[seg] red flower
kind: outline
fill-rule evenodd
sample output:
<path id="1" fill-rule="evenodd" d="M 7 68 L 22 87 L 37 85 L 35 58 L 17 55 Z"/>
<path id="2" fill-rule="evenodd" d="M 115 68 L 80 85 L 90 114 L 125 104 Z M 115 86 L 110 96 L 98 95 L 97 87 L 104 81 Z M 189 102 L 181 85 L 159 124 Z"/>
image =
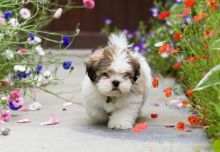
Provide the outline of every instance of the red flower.
<path id="1" fill-rule="evenodd" d="M 162 54 L 163 53 L 167 50 L 168 46 L 168 44 L 165 44 L 159 48 L 158 54 Z"/>
<path id="2" fill-rule="evenodd" d="M 172 88 L 170 87 L 166 87 L 168 88 L 164 89 L 164 94 L 165 92 L 166 97 L 170 97 L 172 93 Z"/>
<path id="3" fill-rule="evenodd" d="M 179 131 L 184 131 L 185 129 L 185 123 L 183 122 L 178 122 L 176 125 L 176 129 Z"/>
<path id="4" fill-rule="evenodd" d="M 179 62 L 175 64 L 171 67 L 174 69 L 178 69 L 181 68 L 182 64 L 182 62 Z"/>
<path id="5" fill-rule="evenodd" d="M 190 57 L 185 61 L 189 62 L 193 62 L 197 60 L 197 57 Z"/>
<path id="6" fill-rule="evenodd" d="M 151 118 L 155 119 L 158 118 L 158 115 L 153 113 L 151 114 Z"/>
<path id="7" fill-rule="evenodd" d="M 136 124 L 134 128 L 132 128 L 132 132 L 140 132 L 147 128 L 147 126 L 148 126 L 146 122 L 144 123 L 140 123 Z"/>
<path id="8" fill-rule="evenodd" d="M 193 95 L 193 91 L 190 87 L 190 89 L 188 89 L 186 93 L 188 97 L 191 97 Z"/>
<path id="9" fill-rule="evenodd" d="M 200 13 L 202 14 L 196 14 L 198 15 L 194 16 L 194 22 L 198 22 L 203 19 L 207 17 L 209 15 L 205 13 Z"/>
<path id="10" fill-rule="evenodd" d="M 154 88 L 158 88 L 159 83 L 158 78 L 159 77 L 154 77 L 152 81 L 152 84 Z"/>
<path id="11" fill-rule="evenodd" d="M 183 10 L 183 15 L 185 15 L 183 16 L 188 15 L 192 13 L 191 8 L 187 7 L 184 7 Z"/>
<path id="12" fill-rule="evenodd" d="M 178 32 L 174 34 L 173 37 L 174 40 L 179 41 L 181 39 L 182 35 L 182 33 L 180 32 Z"/>
<path id="13" fill-rule="evenodd" d="M 162 20 L 165 19 L 170 16 L 170 11 L 166 11 L 162 13 L 161 13 L 158 18 Z"/>
<path id="14" fill-rule="evenodd" d="M 195 125 L 197 125 L 201 122 L 200 121 L 197 116 L 191 115 L 193 116 L 189 116 L 188 119 L 189 123 L 194 126 Z"/>
<path id="15" fill-rule="evenodd" d="M 26 53 L 30 50 L 25 49 L 21 49 L 17 51 L 20 53 Z"/>
<path id="16" fill-rule="evenodd" d="M 194 5 L 196 4 L 195 0 L 186 0 L 185 2 L 185 6 L 190 7 L 196 6 Z"/>
<path id="17" fill-rule="evenodd" d="M 208 60 L 210 59 L 210 56 L 209 55 L 205 55 L 201 58 Z"/>

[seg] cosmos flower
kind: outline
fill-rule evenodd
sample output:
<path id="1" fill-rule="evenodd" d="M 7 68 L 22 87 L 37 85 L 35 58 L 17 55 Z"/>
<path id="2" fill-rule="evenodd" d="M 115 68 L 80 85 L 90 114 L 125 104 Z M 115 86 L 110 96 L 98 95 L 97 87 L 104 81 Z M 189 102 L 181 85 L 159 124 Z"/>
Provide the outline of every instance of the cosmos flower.
<path id="1" fill-rule="evenodd" d="M 2 110 L 4 111 L 0 112 L 0 120 L 5 121 L 5 122 L 9 121 L 10 117 L 11 119 L 11 114 L 10 110 Z"/>
<path id="2" fill-rule="evenodd" d="M 159 19 L 163 20 L 170 16 L 170 11 L 166 11 L 162 13 L 158 16 Z"/>
<path id="3" fill-rule="evenodd" d="M 22 19 L 26 19 L 25 20 L 31 17 L 31 13 L 29 9 L 25 8 L 22 8 L 19 12 L 20 15 Z"/>
<path id="4" fill-rule="evenodd" d="M 170 97 L 172 94 L 172 87 L 167 87 L 166 90 L 165 88 L 163 92 L 165 93 L 166 97 Z"/>
<path id="5" fill-rule="evenodd" d="M 83 4 L 85 8 L 89 9 L 93 9 L 95 6 L 95 4 L 94 0 L 83 0 Z"/>
<path id="6" fill-rule="evenodd" d="M 65 61 L 63 64 L 63 68 L 66 70 L 70 69 L 72 66 L 72 61 Z"/>
<path id="7" fill-rule="evenodd" d="M 183 132 L 185 129 L 185 123 L 183 122 L 178 122 L 176 125 L 176 129 L 179 131 Z"/>
<path id="8" fill-rule="evenodd" d="M 62 8 L 58 8 L 55 12 L 54 14 L 54 18 L 59 19 L 61 16 L 63 11 Z"/>

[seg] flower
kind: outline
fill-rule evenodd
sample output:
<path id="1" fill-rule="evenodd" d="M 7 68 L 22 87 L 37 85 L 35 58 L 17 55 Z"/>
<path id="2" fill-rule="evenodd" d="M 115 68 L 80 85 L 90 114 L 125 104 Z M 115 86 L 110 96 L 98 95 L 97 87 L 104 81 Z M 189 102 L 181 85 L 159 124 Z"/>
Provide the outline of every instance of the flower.
<path id="1" fill-rule="evenodd" d="M 12 90 L 9 94 L 9 98 L 8 96 L 9 102 L 9 107 L 13 110 L 17 110 L 21 108 L 24 102 L 24 101 L 20 94 L 19 90 Z"/>
<path id="2" fill-rule="evenodd" d="M 34 36 L 35 37 L 33 34 L 29 34 L 28 37 L 29 38 L 27 39 L 34 40 Z"/>
<path id="3" fill-rule="evenodd" d="M 132 128 L 132 132 L 140 132 L 147 128 L 148 126 L 149 125 L 145 122 L 146 123 L 140 123 L 136 124 L 134 128 Z"/>
<path id="4" fill-rule="evenodd" d="M 177 69 L 181 68 L 182 64 L 182 62 L 178 62 L 172 66 L 173 69 Z"/>
<path id="5" fill-rule="evenodd" d="M 165 52 L 169 46 L 169 44 L 167 43 L 163 45 L 159 48 L 158 54 L 161 54 Z"/>
<path id="6" fill-rule="evenodd" d="M 189 62 L 193 62 L 197 60 L 197 57 L 190 57 L 185 61 Z"/>
<path id="7" fill-rule="evenodd" d="M 19 23 L 17 19 L 15 18 L 11 18 L 8 23 L 9 23 L 11 27 L 15 28 L 19 27 Z"/>
<path id="8" fill-rule="evenodd" d="M 111 24 L 112 23 L 112 19 L 108 18 L 107 18 L 104 20 L 105 24 Z"/>
<path id="9" fill-rule="evenodd" d="M 55 12 L 54 14 L 54 18 L 59 19 L 61 16 L 63 11 L 62 8 L 58 8 Z"/>
<path id="10" fill-rule="evenodd" d="M 185 108 L 189 107 L 189 101 L 185 99 L 183 100 L 182 101 L 182 107 Z"/>
<path id="11" fill-rule="evenodd" d="M 42 71 L 43 67 L 42 65 L 38 65 L 35 70 L 35 74 L 38 74 Z"/>
<path id="12" fill-rule="evenodd" d="M 52 77 L 52 73 L 49 71 L 45 71 L 43 74 L 43 76 L 47 79 L 51 79 Z"/>
<path id="13" fill-rule="evenodd" d="M 187 96 L 190 97 L 193 95 L 193 90 L 191 88 L 187 90 L 186 93 Z"/>
<path id="14" fill-rule="evenodd" d="M 194 22 L 198 22 L 203 19 L 207 17 L 209 15 L 205 13 L 200 13 L 202 14 L 196 14 L 198 15 L 194 16 Z"/>
<path id="15" fill-rule="evenodd" d="M 170 16 L 170 11 L 166 11 L 162 13 L 161 13 L 158 18 L 162 20 L 163 20 Z"/>
<path id="16" fill-rule="evenodd" d="M 195 6 L 196 3 L 195 0 L 186 0 L 184 4 L 186 5 L 184 6 L 191 7 Z"/>
<path id="17" fill-rule="evenodd" d="M 192 11 L 190 7 L 184 7 L 183 10 L 183 14 L 182 12 L 183 16 L 192 14 Z"/>
<path id="18" fill-rule="evenodd" d="M 19 49 L 18 52 L 21 53 L 26 53 L 30 51 L 26 49 L 25 49 Z"/>
<path id="19" fill-rule="evenodd" d="M 188 15 L 184 16 L 184 24 L 187 25 L 192 23 L 193 21 L 193 19 L 191 15 Z"/>
<path id="20" fill-rule="evenodd" d="M 180 32 L 178 32 L 174 34 L 173 37 L 174 40 L 179 41 L 181 39 L 182 35 L 182 33 Z"/>
<path id="21" fill-rule="evenodd" d="M 197 116 L 193 115 L 191 116 L 189 116 L 188 119 L 189 123 L 194 126 L 199 124 L 200 122 L 200 121 Z"/>
<path id="22" fill-rule="evenodd" d="M 5 19 L 4 18 L 0 16 L 0 25 L 3 25 L 5 23 Z"/>
<path id="23" fill-rule="evenodd" d="M 15 65 L 14 67 L 14 71 L 16 72 L 20 71 L 18 72 L 25 72 L 26 71 L 26 67 L 21 65 Z"/>
<path id="24" fill-rule="evenodd" d="M 94 0 L 83 0 L 83 4 L 85 8 L 89 9 L 93 9 L 95 6 L 95 4 Z"/>
<path id="25" fill-rule="evenodd" d="M 63 63 L 63 67 L 66 71 L 67 70 L 72 67 L 72 61 L 66 61 Z"/>
<path id="26" fill-rule="evenodd" d="M 10 60 L 14 58 L 14 53 L 9 49 L 8 48 L 5 52 L 6 57 L 9 61 Z"/>
<path id="27" fill-rule="evenodd" d="M 152 113 L 151 116 L 151 118 L 155 119 L 158 118 L 158 114 L 156 114 Z"/>
<path id="28" fill-rule="evenodd" d="M 28 37 L 27 42 L 28 40 L 28 44 L 38 44 L 42 42 L 42 39 L 41 38 L 36 36 L 33 34 L 29 34 Z"/>
<path id="29" fill-rule="evenodd" d="M 12 15 L 11 11 L 6 11 L 4 14 L 4 18 L 5 20 L 9 20 L 9 19 Z"/>
<path id="30" fill-rule="evenodd" d="M 43 49 L 40 45 L 39 45 L 35 47 L 35 51 L 41 56 L 44 56 L 45 54 L 44 50 Z"/>
<path id="31" fill-rule="evenodd" d="M 63 36 L 62 40 L 63 44 L 61 44 L 65 47 L 69 46 L 71 42 L 70 43 L 70 39 L 66 36 Z"/>
<path id="32" fill-rule="evenodd" d="M 11 114 L 10 110 L 4 110 L 1 112 L 0 119 L 1 120 L 6 122 L 9 121 L 10 117 L 11 119 Z"/>
<path id="33" fill-rule="evenodd" d="M 19 12 L 20 15 L 22 19 L 26 19 L 25 20 L 31 17 L 31 15 L 30 10 L 26 8 L 22 8 Z"/>
<path id="34" fill-rule="evenodd" d="M 163 92 L 165 93 L 166 97 L 170 97 L 172 92 L 172 87 L 167 87 L 166 90 L 165 88 Z"/>
<path id="35" fill-rule="evenodd" d="M 183 122 L 178 122 L 176 125 L 176 129 L 179 131 L 184 131 L 185 129 L 185 123 Z"/>
<path id="36" fill-rule="evenodd" d="M 17 110 L 21 108 L 22 106 L 23 105 L 17 106 L 19 107 L 14 106 L 12 102 L 9 102 L 9 108 L 12 110 Z"/>
<path id="37" fill-rule="evenodd" d="M 158 78 L 159 77 L 153 77 L 152 84 L 154 88 L 158 88 L 159 83 Z"/>
<path id="38" fill-rule="evenodd" d="M 162 42 L 158 42 L 153 45 L 156 47 L 160 47 L 164 45 L 165 43 L 165 41 L 160 41 Z"/>
<path id="39" fill-rule="evenodd" d="M 153 7 L 149 10 L 152 12 L 152 16 L 155 17 L 159 16 L 158 15 L 159 8 L 157 7 Z"/>
<path id="40" fill-rule="evenodd" d="M 169 54 L 165 52 L 159 55 L 163 58 L 167 58 L 169 55 Z"/>

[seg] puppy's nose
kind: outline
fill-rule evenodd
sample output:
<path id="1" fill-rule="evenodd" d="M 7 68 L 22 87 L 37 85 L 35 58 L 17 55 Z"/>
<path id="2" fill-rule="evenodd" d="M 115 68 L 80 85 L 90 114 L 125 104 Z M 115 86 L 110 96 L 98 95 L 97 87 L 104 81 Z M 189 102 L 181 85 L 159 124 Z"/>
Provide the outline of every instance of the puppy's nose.
<path id="1" fill-rule="evenodd" d="M 120 83 L 119 81 L 115 80 L 113 81 L 112 82 L 112 83 L 114 87 L 118 87 Z"/>

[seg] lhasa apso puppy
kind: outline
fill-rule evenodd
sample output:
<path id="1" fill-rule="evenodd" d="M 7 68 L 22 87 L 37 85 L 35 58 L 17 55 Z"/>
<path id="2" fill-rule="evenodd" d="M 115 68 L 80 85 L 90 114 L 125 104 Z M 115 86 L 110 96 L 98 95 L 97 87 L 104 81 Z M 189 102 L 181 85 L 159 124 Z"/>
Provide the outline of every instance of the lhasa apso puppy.
<path id="1" fill-rule="evenodd" d="M 85 103 L 86 110 L 90 118 L 96 122 L 108 122 L 108 127 L 115 129 L 127 129 L 132 128 L 135 122 L 138 117 L 142 117 L 146 115 L 145 104 L 147 100 L 149 93 L 151 89 L 151 71 L 144 57 L 139 53 L 131 50 L 125 35 L 121 33 L 118 35 L 112 34 L 109 38 L 108 46 L 100 49 L 91 54 L 86 61 L 86 73 L 87 73 L 82 85 L 82 93 Z"/>

